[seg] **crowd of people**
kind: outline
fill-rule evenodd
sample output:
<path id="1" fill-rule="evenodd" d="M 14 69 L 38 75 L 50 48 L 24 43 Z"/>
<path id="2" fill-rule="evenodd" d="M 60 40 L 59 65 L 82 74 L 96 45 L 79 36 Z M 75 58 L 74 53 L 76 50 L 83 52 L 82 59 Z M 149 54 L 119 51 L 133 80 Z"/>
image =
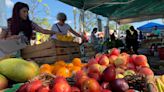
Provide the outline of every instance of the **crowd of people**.
<path id="1" fill-rule="evenodd" d="M 67 18 L 66 14 L 62 13 L 58 13 L 57 16 L 57 18 L 58 22 L 54 24 L 53 25 L 51 29 L 51 30 L 44 29 L 35 23 L 31 20 L 30 20 L 28 12 L 29 12 L 29 7 L 26 3 L 18 2 L 14 5 L 14 6 L 11 18 L 7 19 L 8 25 L 7 29 L 3 29 L 3 30 L 0 35 L 0 39 L 22 39 L 27 43 L 25 44 L 30 44 L 30 40 L 34 39 L 33 34 L 35 33 L 34 30 L 41 33 L 51 35 L 52 40 L 53 39 L 56 39 L 56 34 L 60 34 L 65 35 L 69 32 L 70 32 L 76 36 L 79 37 L 81 37 L 82 40 L 88 41 L 86 34 L 81 35 L 72 29 L 69 24 L 68 24 L 64 22 L 68 19 Z M 126 30 L 125 45 L 124 45 L 127 50 L 130 51 L 134 51 L 134 53 L 138 54 L 138 50 L 139 46 L 138 37 L 141 41 L 144 37 L 141 31 L 140 31 L 139 35 L 138 33 L 132 25 L 130 28 Z M 97 37 L 96 34 L 98 30 L 97 28 L 93 28 L 93 30 L 91 33 L 91 42 L 94 46 L 94 47 L 97 52 L 101 52 L 103 51 L 103 47 L 102 44 L 105 40 L 101 37 Z M 118 32 L 114 31 L 107 40 L 111 40 L 113 43 L 116 39 L 117 41 L 116 33 Z M 160 30 L 157 29 L 157 26 L 155 26 L 153 31 L 152 34 L 159 36 L 161 35 Z"/>
<path id="2" fill-rule="evenodd" d="M 69 32 L 73 33 L 76 36 L 81 37 L 84 41 L 84 37 L 83 36 L 79 34 L 75 31 L 66 23 L 64 22 L 67 20 L 67 16 L 63 13 L 59 13 L 57 14 L 57 18 L 58 22 L 52 26 L 51 30 L 44 29 L 35 23 L 31 20 L 29 18 L 29 13 L 28 15 L 29 10 L 29 6 L 25 3 L 19 2 L 17 2 L 14 6 L 12 14 L 12 17 L 8 19 L 8 25 L 7 29 L 3 29 L 3 30 L 0 35 L 0 39 L 18 39 L 23 38 L 24 42 L 25 40 L 27 44 L 30 44 L 30 40 L 32 39 L 32 36 L 34 32 L 34 30 L 41 33 L 46 34 L 52 35 L 51 36 L 51 38 L 56 39 L 56 36 L 54 35 L 59 34 L 65 35 Z"/>

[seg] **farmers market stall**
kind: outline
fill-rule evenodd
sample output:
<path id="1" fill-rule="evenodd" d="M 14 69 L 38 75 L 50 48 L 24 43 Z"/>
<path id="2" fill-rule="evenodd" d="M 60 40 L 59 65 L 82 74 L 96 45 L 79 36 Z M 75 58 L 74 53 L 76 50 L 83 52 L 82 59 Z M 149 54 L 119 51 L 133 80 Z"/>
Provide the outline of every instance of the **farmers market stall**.
<path id="1" fill-rule="evenodd" d="M 164 92 L 164 75 L 155 75 L 149 66 L 147 57 L 143 55 L 130 55 L 126 53 L 121 53 L 117 48 L 113 48 L 110 52 L 105 54 L 99 53 L 94 56 L 88 60 L 88 63 L 83 63 L 80 58 L 74 58 L 68 62 L 66 62 L 63 60 L 54 61 L 52 64 L 43 64 L 39 67 L 35 62 L 31 62 L 18 58 L 12 58 L 1 60 L 0 63 L 0 76 L 4 81 L 0 81 L 4 86 L 0 86 L 1 89 L 8 87 L 1 92 L 33 92 L 31 91 L 38 92 L 50 92 L 48 91 L 55 92 L 133 92 L 137 91 L 142 92 Z"/>
<path id="2" fill-rule="evenodd" d="M 130 55 L 126 53 L 122 53 L 116 48 L 111 49 L 106 53 L 95 53 L 93 48 L 91 44 L 83 44 L 84 46 L 82 47 L 78 44 L 71 41 L 64 41 L 50 40 L 39 45 L 29 46 L 22 50 L 22 55 L 23 59 L 19 58 L 12 58 L 2 59 L 0 62 L 0 85 L 0 89 L 3 92 L 66 92 L 133 92 L 137 91 L 144 92 L 164 92 L 164 75 L 154 75 L 153 71 L 149 65 L 147 57 L 144 55 Z M 163 9 L 162 5 L 164 5 L 162 1 L 152 0 L 114 0 L 110 1 L 106 0 L 59 0 L 85 10 L 90 10 L 98 14 L 108 17 L 112 20 L 116 20 L 120 23 L 125 23 L 143 20 L 140 16 L 141 15 L 145 17 L 148 14 L 152 19 L 161 17 Z M 89 59 L 84 62 L 81 58 L 86 55 Z M 156 5 L 153 7 L 150 5 Z M 133 12 L 135 8 L 135 13 Z M 132 20 L 128 20 L 132 18 Z M 161 15 L 155 15 L 160 14 Z"/>

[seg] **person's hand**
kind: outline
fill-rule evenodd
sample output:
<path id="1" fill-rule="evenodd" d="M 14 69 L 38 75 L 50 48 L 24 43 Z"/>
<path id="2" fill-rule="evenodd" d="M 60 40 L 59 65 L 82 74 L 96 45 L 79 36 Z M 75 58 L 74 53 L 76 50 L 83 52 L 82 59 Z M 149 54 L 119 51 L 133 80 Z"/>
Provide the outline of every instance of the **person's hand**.
<path id="1" fill-rule="evenodd" d="M 82 37 L 82 43 L 86 42 L 87 41 L 85 37 L 83 35 Z"/>
<path id="2" fill-rule="evenodd" d="M 19 35 L 13 35 L 11 36 L 6 38 L 6 40 L 17 39 L 21 38 L 20 37 Z"/>

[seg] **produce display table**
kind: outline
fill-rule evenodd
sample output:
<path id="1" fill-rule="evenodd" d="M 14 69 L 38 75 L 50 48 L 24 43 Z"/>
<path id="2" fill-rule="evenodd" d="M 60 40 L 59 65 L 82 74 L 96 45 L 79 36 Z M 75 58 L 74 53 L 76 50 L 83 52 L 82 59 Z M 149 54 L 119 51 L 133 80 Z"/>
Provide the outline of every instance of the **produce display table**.
<path id="1" fill-rule="evenodd" d="M 162 40 L 162 38 L 157 38 L 155 39 L 147 39 L 142 41 L 141 43 L 141 47 L 145 48 L 149 48 L 152 44 L 161 43 L 162 43 L 163 38 Z"/>
<path id="2" fill-rule="evenodd" d="M 70 60 L 74 58 L 75 57 L 79 57 L 81 56 L 80 49 L 80 45 L 78 43 L 72 42 L 61 41 L 55 40 L 52 40 L 45 42 L 41 44 L 32 46 L 28 46 L 24 49 L 22 51 L 22 57 L 25 59 L 31 59 L 35 61 L 40 64 L 47 63 L 52 64 L 50 63 L 54 63 L 54 61 L 61 60 L 69 61 Z"/>

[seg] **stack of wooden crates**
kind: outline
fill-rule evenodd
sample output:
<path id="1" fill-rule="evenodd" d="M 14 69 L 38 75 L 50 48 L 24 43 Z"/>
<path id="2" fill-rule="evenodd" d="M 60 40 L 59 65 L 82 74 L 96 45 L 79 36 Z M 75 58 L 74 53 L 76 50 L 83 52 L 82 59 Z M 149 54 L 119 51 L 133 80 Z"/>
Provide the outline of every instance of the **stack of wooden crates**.
<path id="1" fill-rule="evenodd" d="M 63 60 L 67 62 L 70 62 L 73 58 L 77 57 L 80 58 L 81 56 L 80 49 L 80 45 L 78 43 L 72 42 L 68 42 L 55 40 L 51 40 L 49 41 L 48 41 L 38 45 L 28 46 L 22 50 L 22 57 L 25 59 L 31 59 L 35 61 L 40 64 L 42 64 L 46 63 L 50 64 L 54 63 L 54 62 L 59 60 Z"/>

